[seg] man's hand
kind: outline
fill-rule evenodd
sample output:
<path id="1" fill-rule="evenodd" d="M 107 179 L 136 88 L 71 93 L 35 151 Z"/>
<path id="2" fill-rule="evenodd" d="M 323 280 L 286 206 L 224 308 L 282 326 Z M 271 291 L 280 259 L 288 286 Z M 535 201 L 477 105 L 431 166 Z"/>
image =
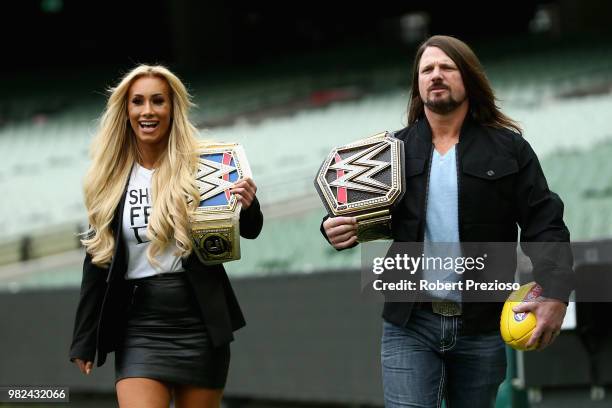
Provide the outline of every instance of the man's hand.
<path id="1" fill-rule="evenodd" d="M 526 302 L 512 308 L 514 312 L 529 312 L 534 313 L 537 322 L 536 327 L 530 339 L 526 344 L 527 347 L 538 344 L 537 350 L 542 350 L 551 344 L 559 334 L 566 311 L 567 306 L 559 300 L 542 297 L 541 296 L 530 302 Z"/>
<path id="2" fill-rule="evenodd" d="M 76 358 L 75 360 L 74 358 L 74 362 L 78 367 L 83 374 L 88 375 L 89 375 L 91 371 L 93 368 L 93 362 L 89 361 L 86 362 L 80 359 Z"/>
<path id="3" fill-rule="evenodd" d="M 337 249 L 345 249 L 357 242 L 357 221 L 355 217 L 335 217 L 333 218 L 329 218 L 323 222 L 323 228 L 331 244 Z"/>
<path id="4" fill-rule="evenodd" d="M 248 209 L 253 201 L 256 194 L 257 188 L 254 182 L 251 178 L 246 178 L 236 182 L 230 190 L 231 193 L 236 195 L 238 199 L 242 205 L 242 209 L 244 210 Z"/>

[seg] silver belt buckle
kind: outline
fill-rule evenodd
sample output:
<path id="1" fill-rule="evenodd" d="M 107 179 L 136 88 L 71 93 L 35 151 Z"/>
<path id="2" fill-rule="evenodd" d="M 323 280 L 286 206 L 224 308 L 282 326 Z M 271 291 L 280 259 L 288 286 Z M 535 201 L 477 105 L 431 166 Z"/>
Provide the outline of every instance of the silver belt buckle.
<path id="1" fill-rule="evenodd" d="M 440 315 L 449 317 L 450 316 L 456 316 L 461 315 L 461 307 L 458 303 L 450 301 L 434 301 L 431 303 L 433 312 Z"/>

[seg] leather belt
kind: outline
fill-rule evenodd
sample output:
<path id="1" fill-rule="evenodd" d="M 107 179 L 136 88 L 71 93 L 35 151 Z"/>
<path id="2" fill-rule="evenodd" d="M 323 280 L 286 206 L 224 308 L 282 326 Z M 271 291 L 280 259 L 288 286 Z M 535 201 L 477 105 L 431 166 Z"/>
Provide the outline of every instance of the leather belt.
<path id="1" fill-rule="evenodd" d="M 451 316 L 457 316 L 461 315 L 461 304 L 451 301 L 436 301 L 432 302 L 420 302 L 415 305 L 416 310 L 422 309 L 423 310 L 431 310 L 433 313 L 448 317 Z"/>

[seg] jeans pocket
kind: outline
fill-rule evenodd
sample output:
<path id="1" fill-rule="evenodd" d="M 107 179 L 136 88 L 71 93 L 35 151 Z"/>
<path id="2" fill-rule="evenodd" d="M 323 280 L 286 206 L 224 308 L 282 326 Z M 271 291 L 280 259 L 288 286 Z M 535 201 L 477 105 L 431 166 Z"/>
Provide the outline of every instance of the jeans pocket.
<path id="1" fill-rule="evenodd" d="M 405 336 L 402 328 L 395 325 L 386 321 L 383 321 L 383 330 L 381 342 L 381 359 L 385 359 L 392 358 L 398 354 L 402 348 L 402 343 Z"/>

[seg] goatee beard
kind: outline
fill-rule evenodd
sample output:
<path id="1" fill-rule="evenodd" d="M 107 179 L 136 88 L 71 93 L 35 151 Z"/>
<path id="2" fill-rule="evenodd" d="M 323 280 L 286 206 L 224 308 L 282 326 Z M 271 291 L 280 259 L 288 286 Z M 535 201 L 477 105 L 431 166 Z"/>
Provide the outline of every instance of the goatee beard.
<path id="1" fill-rule="evenodd" d="M 454 100 L 451 96 L 447 99 L 435 101 L 427 100 L 423 103 L 432 111 L 438 114 L 447 114 L 453 111 L 459 107 L 463 102 L 463 100 L 461 101 Z"/>

